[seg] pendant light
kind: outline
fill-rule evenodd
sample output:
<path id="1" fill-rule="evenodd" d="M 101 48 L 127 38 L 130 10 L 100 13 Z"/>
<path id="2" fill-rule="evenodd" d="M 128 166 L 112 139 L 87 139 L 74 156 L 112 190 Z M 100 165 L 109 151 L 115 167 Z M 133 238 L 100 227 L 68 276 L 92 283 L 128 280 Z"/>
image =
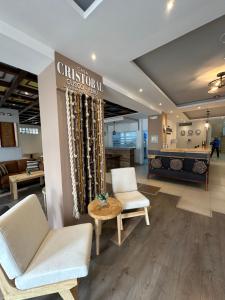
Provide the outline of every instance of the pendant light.
<path id="1" fill-rule="evenodd" d="M 114 126 L 113 135 L 116 135 L 115 125 L 115 121 L 114 123 Z"/>

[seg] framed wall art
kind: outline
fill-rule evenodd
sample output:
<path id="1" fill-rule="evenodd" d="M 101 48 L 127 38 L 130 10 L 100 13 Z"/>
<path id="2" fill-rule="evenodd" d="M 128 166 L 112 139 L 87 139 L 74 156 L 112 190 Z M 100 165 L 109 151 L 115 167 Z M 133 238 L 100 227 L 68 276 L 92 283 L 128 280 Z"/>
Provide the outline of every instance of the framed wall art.
<path id="1" fill-rule="evenodd" d="M 0 147 L 16 147 L 16 128 L 14 123 L 4 122 L 0 122 Z"/>

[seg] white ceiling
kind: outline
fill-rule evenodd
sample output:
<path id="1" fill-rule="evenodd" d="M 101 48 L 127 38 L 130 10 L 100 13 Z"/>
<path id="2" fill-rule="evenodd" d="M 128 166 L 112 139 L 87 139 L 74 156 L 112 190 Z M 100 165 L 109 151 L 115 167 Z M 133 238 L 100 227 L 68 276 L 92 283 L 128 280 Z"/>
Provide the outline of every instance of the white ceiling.
<path id="1" fill-rule="evenodd" d="M 6 53 L 7 39 L 12 38 L 16 41 L 27 45 L 30 50 L 41 56 L 46 53 L 45 62 L 39 60 L 31 59 L 30 66 L 27 60 L 27 67 L 38 73 L 43 69 L 43 65 L 49 62 L 51 50 L 56 50 L 102 75 L 107 86 L 118 90 L 128 97 L 150 109 L 168 111 L 173 110 L 177 113 L 176 107 L 170 100 L 132 61 L 136 58 L 160 46 L 225 14 L 225 0 L 177 0 L 173 9 L 169 15 L 166 11 L 166 0 L 141 0 L 141 6 L 139 0 L 105 0 L 90 14 L 88 18 L 84 19 L 69 5 L 68 1 L 56 0 L 34 0 L 30 1 L 24 0 L 0 0 L 0 20 L 6 23 L 0 23 L 0 44 L 4 44 L 4 49 L 0 48 L 0 54 L 4 62 L 10 63 Z M 10 59 L 20 60 L 21 49 L 14 48 L 9 51 Z M 91 59 L 92 52 L 96 53 L 97 59 L 94 63 Z M 7 24 L 13 26 L 3 31 Z M 139 93 L 139 88 L 143 88 L 143 93 Z M 21 31 L 25 35 L 21 39 Z M 8 47 L 12 46 L 11 40 Z M 48 46 L 48 50 L 43 48 Z M 158 106 L 161 101 L 162 106 Z"/>
<path id="2" fill-rule="evenodd" d="M 225 44 L 220 41 L 221 36 L 225 36 L 225 15 L 189 33 L 138 58 L 135 63 L 171 98 L 176 105 L 182 105 L 202 101 L 214 100 L 212 95 L 208 94 L 208 83 L 217 78 L 217 73 L 225 71 Z M 220 88 L 218 93 L 221 97 L 225 96 L 225 88 Z"/>

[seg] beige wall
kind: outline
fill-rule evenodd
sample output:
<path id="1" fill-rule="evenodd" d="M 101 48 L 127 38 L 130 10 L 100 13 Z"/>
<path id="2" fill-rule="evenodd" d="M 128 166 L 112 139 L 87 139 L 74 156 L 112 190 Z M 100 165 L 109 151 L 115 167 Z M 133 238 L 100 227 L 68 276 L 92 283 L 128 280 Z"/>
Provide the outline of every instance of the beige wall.
<path id="1" fill-rule="evenodd" d="M 180 148 L 192 148 L 198 145 L 201 147 L 203 141 L 206 141 L 206 136 L 205 121 L 192 121 L 192 125 L 188 126 L 182 126 L 181 128 L 177 122 L 177 147 Z M 201 133 L 198 137 L 195 133 L 195 132 L 198 129 L 202 130 L 201 131 Z M 193 132 L 194 132 L 192 136 L 188 136 L 188 130 L 193 130 Z M 185 132 L 185 136 L 181 136 L 181 130 L 184 130 Z M 188 140 L 189 139 L 192 141 L 188 142 Z"/>

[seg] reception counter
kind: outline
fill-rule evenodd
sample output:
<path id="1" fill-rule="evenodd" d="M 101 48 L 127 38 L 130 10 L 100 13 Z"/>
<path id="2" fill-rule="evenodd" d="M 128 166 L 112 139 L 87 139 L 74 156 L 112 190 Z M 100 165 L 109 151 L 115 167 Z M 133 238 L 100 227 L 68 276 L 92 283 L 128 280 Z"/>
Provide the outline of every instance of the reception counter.
<path id="1" fill-rule="evenodd" d="M 210 148 L 204 148 L 188 149 L 183 148 L 181 149 L 172 149 L 150 150 L 148 152 L 148 159 L 149 163 L 148 170 L 148 177 L 153 175 L 172 178 L 179 180 L 197 182 L 206 184 L 205 185 L 207 191 L 208 187 L 209 168 L 210 160 Z"/>
<path id="2" fill-rule="evenodd" d="M 110 156 L 117 157 L 118 161 L 119 159 L 119 165 L 118 163 L 117 167 L 133 167 L 134 165 L 134 152 L 135 148 L 124 148 L 110 147 L 112 148 L 107 148 L 105 149 L 106 159 L 106 167 L 107 165 L 107 160 L 110 160 Z M 111 162 L 108 162 L 108 166 L 110 163 Z"/>
<path id="3" fill-rule="evenodd" d="M 164 156 L 170 156 L 183 158 L 187 157 L 196 159 L 199 158 L 205 159 L 209 159 L 211 150 L 210 148 L 164 148 L 166 149 L 154 150 L 149 150 L 148 153 L 149 156 L 159 155 Z"/>

